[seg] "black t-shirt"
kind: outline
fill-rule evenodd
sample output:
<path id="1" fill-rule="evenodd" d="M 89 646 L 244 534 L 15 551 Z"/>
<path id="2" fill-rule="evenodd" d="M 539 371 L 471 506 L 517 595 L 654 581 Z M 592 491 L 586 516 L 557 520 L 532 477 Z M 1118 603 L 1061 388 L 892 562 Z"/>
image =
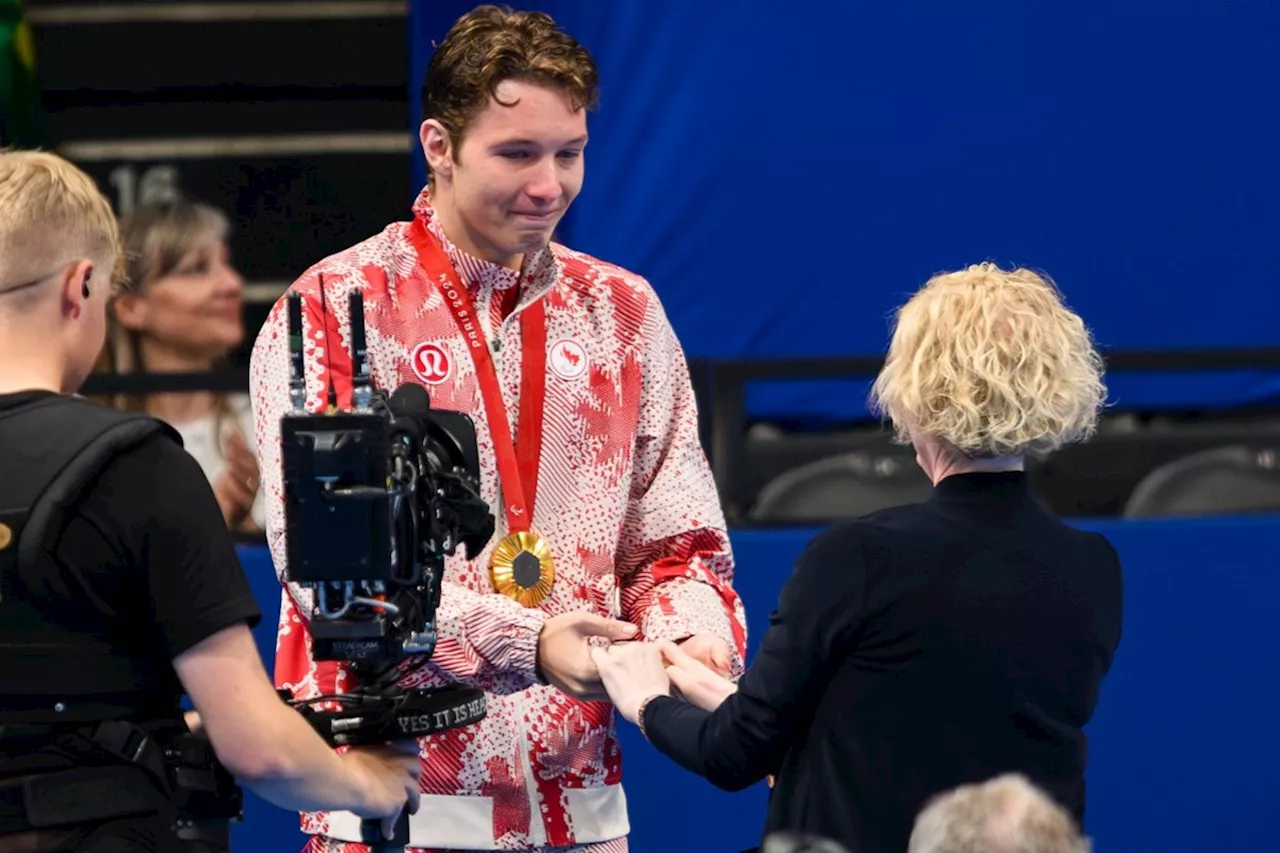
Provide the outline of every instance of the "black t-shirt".
<path id="1" fill-rule="evenodd" d="M 207 478 L 193 457 L 167 436 L 156 434 L 118 456 L 102 468 L 66 521 L 52 557 L 78 599 L 65 615 L 112 642 L 122 656 L 152 658 L 165 683 L 148 686 L 148 694 L 178 697 L 184 692 L 171 664 L 172 659 L 213 634 L 238 622 L 255 626 L 262 618 Z M 0 413 L 52 395 L 48 392 L 33 391 L 0 396 Z M 90 629 L 84 617 L 87 610 L 95 624 Z"/>

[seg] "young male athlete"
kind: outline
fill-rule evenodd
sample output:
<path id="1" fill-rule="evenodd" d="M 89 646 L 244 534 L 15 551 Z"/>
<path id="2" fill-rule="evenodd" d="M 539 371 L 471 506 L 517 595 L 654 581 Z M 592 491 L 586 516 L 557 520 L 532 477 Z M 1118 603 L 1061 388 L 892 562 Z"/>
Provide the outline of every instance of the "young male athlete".
<path id="1" fill-rule="evenodd" d="M 733 563 L 716 489 L 698 439 L 695 403 L 683 354 L 652 287 L 636 274 L 551 242 L 552 233 L 582 187 L 588 111 L 596 99 L 597 70 L 589 53 L 546 16 L 484 6 L 460 17 L 436 51 L 427 70 L 420 137 L 430 176 L 408 222 L 399 222 L 310 268 L 291 288 L 303 296 L 309 407 L 322 409 L 332 380 L 341 407 L 351 405 L 349 289 L 363 291 L 369 364 L 376 386 L 390 390 L 408 381 L 425 385 L 434 408 L 466 412 L 477 422 L 483 493 L 499 522 L 494 541 L 476 560 L 449 559 L 439 616 L 440 642 L 432 658 L 402 684 L 408 688 L 467 682 L 487 691 L 488 715 L 480 724 L 423 739 L 423 793 L 409 836 L 412 849 L 625 851 L 629 825 L 612 710 L 589 654 L 591 643 L 638 638 L 679 641 L 692 655 L 731 677 L 741 671 L 745 645 L 745 614 L 731 586 Z M 286 570 L 278 421 L 289 405 L 286 304 L 282 297 L 254 345 L 252 380 L 261 470 L 268 500 L 268 535 L 278 572 Z M 299 697 L 333 693 L 349 676 L 339 667 L 313 662 L 299 591 L 290 589 L 282 612 L 276 677 Z M 304 814 L 312 851 L 357 851 L 358 820 L 348 813 Z"/>

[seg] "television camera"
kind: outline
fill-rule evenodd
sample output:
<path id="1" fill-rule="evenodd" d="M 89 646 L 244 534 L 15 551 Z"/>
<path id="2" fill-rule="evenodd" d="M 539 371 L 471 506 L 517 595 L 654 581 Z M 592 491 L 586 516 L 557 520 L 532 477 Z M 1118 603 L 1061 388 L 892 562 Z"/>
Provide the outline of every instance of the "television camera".
<path id="1" fill-rule="evenodd" d="M 480 494 L 478 451 L 474 424 L 465 414 L 431 409 L 427 391 L 421 385 L 403 385 L 390 395 L 373 385 L 366 346 L 363 297 L 357 288 L 350 292 L 351 409 L 339 411 L 331 370 L 326 411 L 307 412 L 301 294 L 288 295 L 291 410 L 281 418 L 281 446 L 284 488 L 287 580 L 305 589 L 314 660 L 345 662 L 355 675 L 355 688 L 344 694 L 290 702 L 332 746 L 376 744 L 424 736 L 474 723 L 486 716 L 485 696 L 480 690 L 462 685 L 404 691 L 398 685 L 407 658 L 429 659 L 436 647 L 436 612 L 440 601 L 445 560 L 461 545 L 473 559 L 494 535 L 494 517 Z M 327 358 L 332 359 L 326 320 L 323 279 L 319 295 Z M 362 823 L 366 843 L 380 843 L 377 820 Z M 408 843 L 407 818 L 402 820 L 394 844 Z"/>

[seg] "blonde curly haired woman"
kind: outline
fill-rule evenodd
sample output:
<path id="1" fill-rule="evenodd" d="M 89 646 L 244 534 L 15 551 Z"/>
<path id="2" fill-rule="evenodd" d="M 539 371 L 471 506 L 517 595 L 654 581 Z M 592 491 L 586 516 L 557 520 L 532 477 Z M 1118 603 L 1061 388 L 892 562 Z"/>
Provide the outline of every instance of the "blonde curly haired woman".
<path id="1" fill-rule="evenodd" d="M 826 838 L 867 853 L 905 850 L 915 817 L 933 796 L 962 784 L 1020 772 L 1083 821 L 1087 746 L 1084 731 L 1121 637 L 1121 566 L 1104 536 L 1074 529 L 1050 515 L 1029 492 L 1023 462 L 1092 435 L 1105 397 L 1100 360 L 1082 319 L 1067 308 L 1053 282 L 1031 271 L 981 264 L 932 278 L 899 312 L 888 356 L 871 395 L 934 484 L 934 494 L 923 504 L 893 508 L 826 529 L 809 544 L 784 588 L 756 658 L 735 687 L 670 645 L 620 644 L 594 652 L 604 683 L 621 714 L 639 725 L 658 750 L 723 788 L 734 790 L 776 776 L 764 832 L 791 832 Z"/>

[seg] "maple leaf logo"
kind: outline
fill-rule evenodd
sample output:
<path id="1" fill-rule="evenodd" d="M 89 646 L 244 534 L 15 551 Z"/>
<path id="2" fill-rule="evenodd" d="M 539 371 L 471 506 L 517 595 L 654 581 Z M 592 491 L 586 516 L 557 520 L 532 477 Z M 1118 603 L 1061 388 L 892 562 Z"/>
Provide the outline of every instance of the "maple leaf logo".
<path id="1" fill-rule="evenodd" d="M 575 352 L 569 347 L 569 346 L 565 345 L 560 348 L 561 357 L 574 367 L 577 367 L 581 362 L 581 355 Z"/>
<path id="2" fill-rule="evenodd" d="M 564 340 L 556 343 L 550 350 L 550 359 L 552 370 L 561 378 L 567 380 L 573 380 L 583 376 L 587 369 L 587 361 L 586 354 L 581 345 L 571 340 Z"/>
<path id="3" fill-rule="evenodd" d="M 594 368 L 589 397 L 575 408 L 575 414 L 583 420 L 589 442 L 596 444 L 595 463 L 609 471 L 614 482 L 619 481 L 629 465 L 639 414 L 642 379 L 639 364 L 632 354 L 623 365 L 616 383 L 602 371 Z"/>

